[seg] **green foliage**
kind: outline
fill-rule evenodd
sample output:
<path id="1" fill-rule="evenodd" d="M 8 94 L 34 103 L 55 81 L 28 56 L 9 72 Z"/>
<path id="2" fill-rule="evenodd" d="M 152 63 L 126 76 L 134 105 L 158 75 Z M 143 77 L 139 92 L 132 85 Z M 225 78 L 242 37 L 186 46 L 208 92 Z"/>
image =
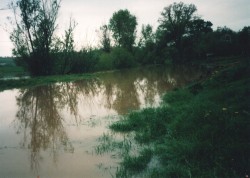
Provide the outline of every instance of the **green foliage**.
<path id="1" fill-rule="evenodd" d="M 144 47 L 150 46 L 153 42 L 154 44 L 155 39 L 153 31 L 153 27 L 152 26 L 148 24 L 149 25 L 142 25 L 141 36 L 141 37 L 139 41 L 139 46 Z"/>
<path id="2" fill-rule="evenodd" d="M 193 19 L 188 26 L 188 35 L 184 40 L 184 44 L 185 48 L 183 54 L 186 59 L 192 59 L 190 60 L 197 59 L 203 59 L 205 58 L 207 53 L 209 53 L 208 48 L 208 46 L 204 39 L 207 35 L 208 34 L 213 32 L 212 26 L 213 24 L 209 21 L 205 21 L 202 19 Z"/>
<path id="3" fill-rule="evenodd" d="M 109 25 L 110 30 L 112 31 L 112 35 L 117 45 L 121 47 L 125 48 L 130 51 L 132 51 L 133 44 L 135 43 L 137 21 L 135 16 L 131 14 L 130 13 L 127 9 L 123 10 L 119 10 L 119 11 L 114 13 L 110 20 Z"/>
<path id="4" fill-rule="evenodd" d="M 107 25 L 104 25 L 100 27 L 101 33 L 100 41 L 101 47 L 104 52 L 110 52 L 111 50 L 111 44 L 110 33 Z"/>
<path id="5" fill-rule="evenodd" d="M 0 66 L 15 66 L 15 62 L 13 58 L 9 57 L 0 57 Z"/>
<path id="6" fill-rule="evenodd" d="M 250 26 L 247 26 L 245 27 L 240 31 L 238 35 L 241 52 L 242 54 L 246 56 L 250 56 L 250 51 L 249 53 L 250 49 L 249 51 L 250 47 Z"/>
<path id="7" fill-rule="evenodd" d="M 192 22 L 188 24 L 188 29 L 189 35 L 190 33 L 193 37 L 197 37 L 202 34 L 206 33 L 213 32 L 212 26 L 213 24 L 209 21 L 205 21 L 202 19 L 195 19 L 193 20 L 192 21 Z"/>
<path id="8" fill-rule="evenodd" d="M 74 64 L 74 62 L 76 55 L 74 48 L 74 42 L 73 33 L 76 26 L 77 25 L 75 21 L 71 19 L 70 18 L 70 23 L 68 28 L 69 29 L 65 30 L 64 39 L 56 38 L 55 39 L 53 42 L 54 43 L 52 46 L 52 55 L 55 62 L 54 61 L 55 64 L 53 69 L 53 73 L 58 74 L 67 74 L 71 72 L 72 72 L 72 68 Z"/>
<path id="9" fill-rule="evenodd" d="M 181 101 L 185 102 L 192 99 L 193 95 L 188 91 L 183 89 L 179 89 L 178 92 L 176 91 L 169 92 L 167 95 L 164 95 L 163 100 L 166 103 L 171 103 L 171 104 L 175 102 L 181 102 Z"/>
<path id="10" fill-rule="evenodd" d="M 124 159 L 121 165 L 118 169 L 116 173 L 116 177 L 123 178 L 132 177 L 136 174 L 137 176 L 135 177 L 144 177 L 144 176 L 139 174 L 141 171 L 146 169 L 153 155 L 152 156 L 152 151 L 149 149 L 144 149 L 140 152 L 139 156 L 133 156 L 126 154 Z"/>
<path id="11" fill-rule="evenodd" d="M 134 52 L 137 63 L 138 62 L 143 65 L 152 64 L 156 64 L 157 62 L 157 60 L 155 54 L 155 45 L 156 47 L 155 39 L 155 35 L 153 31 L 153 27 L 152 26 L 148 24 L 149 25 L 143 25 L 142 28 L 141 32 L 141 36 L 139 40 L 138 47 L 136 48 L 134 48 Z"/>
<path id="12" fill-rule="evenodd" d="M 182 2 L 178 3 L 174 3 L 164 8 L 163 12 L 161 14 L 162 16 L 159 20 L 160 24 L 158 28 L 158 33 L 162 34 L 159 36 L 167 36 L 167 38 L 161 38 L 160 41 L 164 39 L 163 43 L 168 46 L 173 46 L 175 47 L 177 51 L 177 55 L 175 56 L 175 60 L 179 61 L 184 59 L 183 58 L 184 45 L 183 42 L 184 34 L 188 33 L 187 32 L 188 27 L 190 23 L 195 17 L 194 13 L 197 11 L 196 6 L 192 4 L 185 4 Z"/>
<path id="13" fill-rule="evenodd" d="M 205 59 L 211 56 L 218 56 L 249 55 L 249 27 L 244 27 L 241 31 L 237 33 L 226 27 L 219 28 L 215 31 L 212 30 L 212 23 L 197 17 L 195 13 L 197 10 L 194 4 L 174 3 L 164 8 L 159 19 L 159 25 L 155 33 L 153 27 L 149 24 L 142 26 L 141 33 L 137 46 L 135 46 L 137 21 L 136 17 L 130 13 L 127 9 L 114 12 L 108 24 L 100 27 L 100 43 L 101 47 L 98 49 L 84 49 L 80 51 L 75 51 L 73 34 L 76 24 L 71 18 L 69 27 L 65 32 L 63 38 L 56 37 L 54 33 L 56 26 L 56 20 L 60 5 L 60 0 L 47 0 L 43 1 L 35 0 L 19 0 L 11 5 L 15 17 L 13 22 L 14 26 L 10 37 L 14 45 L 13 53 L 16 64 L 29 71 L 31 75 L 48 75 L 91 72 L 103 70 L 108 70 L 132 67 L 136 65 L 184 63 L 200 59 Z M 113 49 L 111 43 L 116 43 Z M 114 41 L 109 37 L 112 35 Z"/>
<path id="14" fill-rule="evenodd" d="M 45 1 L 31 0 L 19 0 L 15 3 L 11 4 L 15 18 L 13 23 L 14 25 L 10 38 L 14 45 L 13 53 L 18 59 L 22 61 L 21 64 L 24 63 L 32 75 L 48 75 L 52 74 L 53 66 L 53 61 L 51 57 L 50 52 L 52 40 L 56 26 L 56 20 L 60 5 L 60 0 Z"/>
<path id="15" fill-rule="evenodd" d="M 142 150 L 140 154 L 138 154 L 140 155 L 136 157 L 129 156 L 125 157 L 124 162 L 123 161 L 122 166 L 124 166 L 124 168 L 128 170 L 133 172 L 137 172 L 141 171 L 146 168 L 147 164 L 150 162 L 152 155 L 152 151 L 149 149 L 145 149 L 143 150 Z"/>
<path id="16" fill-rule="evenodd" d="M 18 66 L 15 64 L 15 60 L 13 58 L 7 57 L 0 57 L 0 78 L 19 77 L 26 75 L 27 75 L 27 73 L 22 67 Z"/>
<path id="17" fill-rule="evenodd" d="M 99 71 L 113 70 L 114 68 L 114 60 L 111 54 L 109 53 L 105 53 L 105 52 L 101 54 L 99 58 L 99 60 L 96 66 L 96 70 Z"/>
<path id="18" fill-rule="evenodd" d="M 239 54 L 239 50 L 237 37 L 236 33 L 232 31 L 232 30 L 226 27 L 218 27 L 216 31 L 215 32 L 211 34 L 210 38 L 214 40 L 212 41 L 211 42 L 210 46 L 209 46 L 211 50 L 212 51 L 218 56 L 230 56 Z"/>
<path id="19" fill-rule="evenodd" d="M 114 63 L 114 67 L 118 69 L 127 68 L 129 68 L 135 66 L 135 62 L 134 57 L 129 51 L 124 48 L 118 47 L 117 47 L 113 49 L 111 53 L 111 57 L 113 58 Z"/>
<path id="20" fill-rule="evenodd" d="M 98 50 L 93 49 L 89 48 L 91 49 L 82 49 L 79 53 L 78 51 L 73 59 L 73 64 L 70 73 L 84 73 L 91 72 L 95 71 L 95 68 L 98 62 L 99 58 L 100 55 Z"/>
<path id="21" fill-rule="evenodd" d="M 23 76 L 25 73 L 25 72 L 22 67 L 14 66 L 0 66 L 0 78 L 13 77 Z"/>

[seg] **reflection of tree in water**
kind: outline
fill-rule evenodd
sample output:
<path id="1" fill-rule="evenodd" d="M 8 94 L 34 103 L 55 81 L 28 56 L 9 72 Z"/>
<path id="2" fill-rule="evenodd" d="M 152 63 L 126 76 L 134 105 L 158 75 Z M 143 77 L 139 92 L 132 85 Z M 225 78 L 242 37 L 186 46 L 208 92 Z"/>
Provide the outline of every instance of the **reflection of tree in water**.
<path id="1" fill-rule="evenodd" d="M 135 87 L 134 82 L 136 76 L 134 76 L 131 72 L 129 73 L 125 71 L 126 72 L 122 73 L 116 74 L 115 78 L 114 83 L 116 87 L 115 95 L 115 99 L 113 103 L 113 107 L 117 112 L 119 114 L 125 114 L 130 110 L 139 109 L 140 105 L 139 99 L 138 98 L 138 94 Z"/>
<path id="2" fill-rule="evenodd" d="M 39 165 L 39 161 L 41 157 L 40 152 L 49 148 L 51 149 L 54 161 L 56 162 L 57 158 L 57 152 L 63 145 L 63 149 L 68 152 L 73 152 L 74 150 L 68 138 L 63 126 L 63 120 L 60 114 L 59 108 L 62 107 L 64 97 L 57 86 L 48 85 L 50 86 L 42 86 L 30 89 L 22 90 L 20 95 L 17 99 L 17 103 L 19 107 L 19 110 L 17 114 L 17 118 L 20 123 L 19 132 L 23 129 L 25 134 L 24 135 L 24 139 L 22 145 L 24 147 L 28 147 L 31 152 L 31 169 L 37 169 Z M 30 138 L 26 133 L 30 129 Z"/>
<path id="3" fill-rule="evenodd" d="M 139 98 L 139 94 L 136 87 L 135 82 L 137 78 L 138 73 L 133 70 L 129 69 L 131 70 L 125 70 L 116 72 L 106 73 L 107 74 L 101 76 L 100 79 L 102 82 L 104 90 L 103 91 L 104 96 L 103 100 L 103 104 L 104 102 L 106 107 L 110 109 L 114 109 L 118 114 L 126 114 L 128 111 L 133 110 L 139 109 L 141 104 Z"/>
<path id="4" fill-rule="evenodd" d="M 40 86 L 33 88 L 20 90 L 20 94 L 17 98 L 17 104 L 19 108 L 16 117 L 17 117 L 18 133 L 24 131 L 24 138 L 21 144 L 23 147 L 27 147 L 31 152 L 31 169 L 38 169 L 40 159 L 42 158 L 41 151 L 50 149 L 55 163 L 57 162 L 57 152 L 61 149 L 67 152 L 74 152 L 74 149 L 69 140 L 63 124 L 64 120 L 62 111 L 66 108 L 75 120 L 77 126 L 81 120 L 78 109 L 79 109 L 79 96 L 82 95 L 89 99 L 98 93 L 100 86 L 98 80 L 92 79 L 94 80 L 84 80 L 71 83 L 60 83 L 52 85 Z M 26 133 L 30 130 L 30 134 Z"/>
<path id="5" fill-rule="evenodd" d="M 194 68 L 189 68 L 185 66 L 177 66 L 172 68 L 164 66 L 165 67 L 149 67 L 137 69 L 122 70 L 117 72 L 103 74 L 100 78 L 104 87 L 104 91 L 103 93 L 105 97 L 103 100 L 107 108 L 116 110 L 117 114 L 126 114 L 130 110 L 134 110 L 141 109 L 142 105 L 149 106 L 153 106 L 156 100 L 156 96 L 160 96 L 164 93 L 173 89 L 177 87 L 183 86 L 197 78 L 198 74 L 196 69 L 195 71 Z"/>

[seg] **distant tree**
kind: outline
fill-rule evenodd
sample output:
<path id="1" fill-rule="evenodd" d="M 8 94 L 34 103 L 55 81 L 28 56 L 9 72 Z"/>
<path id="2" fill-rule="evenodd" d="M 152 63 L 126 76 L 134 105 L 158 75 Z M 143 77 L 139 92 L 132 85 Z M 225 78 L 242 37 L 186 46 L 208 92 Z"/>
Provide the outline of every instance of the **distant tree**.
<path id="1" fill-rule="evenodd" d="M 14 45 L 13 54 L 25 63 L 29 70 L 32 75 L 47 75 L 52 74 L 53 62 L 51 58 L 50 53 L 53 35 L 56 28 L 56 21 L 60 5 L 60 0 L 17 0 L 16 2 L 12 2 L 11 5 L 14 15 L 13 30 L 10 38 Z"/>
<path id="2" fill-rule="evenodd" d="M 188 32 L 188 29 L 189 25 L 196 17 L 194 13 L 197 11 L 196 6 L 192 4 L 185 4 L 182 2 L 178 3 L 174 3 L 164 8 L 163 12 L 161 14 L 162 16 L 159 20 L 160 26 L 159 24 L 158 33 L 160 36 L 165 38 L 165 44 L 168 44 L 168 46 L 174 46 L 177 52 L 177 56 L 176 59 L 181 60 L 183 59 L 183 48 L 184 50 L 183 44 L 183 40 L 185 36 Z"/>
<path id="3" fill-rule="evenodd" d="M 188 26 L 187 33 L 184 44 L 185 49 L 184 50 L 184 54 L 186 58 L 191 59 L 199 59 L 206 58 L 206 54 L 210 52 L 209 51 L 206 39 L 208 35 L 208 34 L 213 32 L 212 26 L 213 24 L 209 21 L 205 21 L 202 19 L 193 19 Z"/>
<path id="4" fill-rule="evenodd" d="M 100 39 L 101 47 L 104 52 L 110 52 L 111 48 L 111 42 L 109 30 L 107 25 L 104 25 L 100 27 L 101 34 Z"/>
<path id="5" fill-rule="evenodd" d="M 153 43 L 154 43 L 155 39 L 155 36 L 153 32 L 153 28 L 152 26 L 148 24 L 149 25 L 142 25 L 141 36 L 139 43 L 139 47 L 140 46 L 144 47 L 149 45 Z"/>
<path id="6" fill-rule="evenodd" d="M 237 37 L 237 33 L 235 32 L 231 29 L 225 26 L 223 27 L 219 27 L 213 32 L 214 38 L 212 46 L 213 52 L 218 56 L 223 56 L 238 55 L 239 53 L 239 49 Z"/>
<path id="7" fill-rule="evenodd" d="M 74 36 L 74 31 L 77 25 L 77 24 L 71 17 L 70 21 L 69 26 L 67 30 L 65 30 L 64 36 L 61 40 L 61 38 L 55 38 L 54 40 L 54 44 L 52 44 L 52 49 L 53 57 L 56 61 L 55 60 L 56 65 L 54 70 L 55 70 L 56 73 L 62 74 L 66 74 L 71 72 L 72 67 L 74 63 L 74 58 L 75 50 L 74 41 L 73 34 Z"/>
<path id="8" fill-rule="evenodd" d="M 192 20 L 189 24 L 187 28 L 189 34 L 193 36 L 200 36 L 200 35 L 208 33 L 213 31 L 212 26 L 213 24 L 209 21 L 205 21 L 202 19 L 195 19 L 193 20 Z"/>
<path id="9" fill-rule="evenodd" d="M 250 56 L 250 26 L 246 27 L 244 27 L 239 33 L 239 42 L 241 50 L 242 55 L 249 56 Z"/>
<path id="10" fill-rule="evenodd" d="M 114 39 L 116 44 L 121 47 L 123 47 L 130 51 L 132 51 L 132 48 L 135 42 L 136 35 L 136 31 L 137 21 L 135 16 L 130 14 L 130 13 L 127 9 L 125 10 L 120 10 L 117 12 L 115 12 L 110 20 L 109 25 L 110 30 L 112 31 L 112 35 Z"/>
<path id="11" fill-rule="evenodd" d="M 153 32 L 153 28 L 152 26 L 148 24 L 149 25 L 142 25 L 140 40 L 139 39 L 138 47 L 139 47 L 136 52 L 136 59 L 139 63 L 144 64 L 151 64 L 156 62 L 155 59 L 154 55 L 155 49 L 155 33 Z"/>

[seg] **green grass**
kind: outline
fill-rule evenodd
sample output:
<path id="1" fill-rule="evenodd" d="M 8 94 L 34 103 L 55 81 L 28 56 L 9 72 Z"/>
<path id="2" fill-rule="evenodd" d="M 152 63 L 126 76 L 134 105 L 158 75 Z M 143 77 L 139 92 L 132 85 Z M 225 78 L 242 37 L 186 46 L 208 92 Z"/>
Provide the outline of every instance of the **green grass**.
<path id="1" fill-rule="evenodd" d="M 146 167 L 150 160 L 152 156 L 152 151 L 149 149 L 145 149 L 140 152 L 139 156 L 126 156 L 123 162 L 123 167 L 124 165 L 125 169 L 127 169 L 134 172 L 137 172 L 142 170 Z"/>
<path id="2" fill-rule="evenodd" d="M 162 167 L 151 172 L 151 176 L 164 177 L 204 177 L 208 178 L 221 177 L 233 177 L 231 178 L 243 177 L 250 172 L 250 87 L 250 68 L 249 61 L 245 60 L 233 65 L 228 65 L 224 62 L 225 67 L 203 82 L 194 84 L 188 87 L 167 93 L 163 98 L 163 103 L 161 107 L 157 108 L 150 108 L 140 111 L 131 113 L 124 119 L 111 125 L 110 128 L 117 132 L 129 132 L 133 131 L 135 134 L 134 138 L 138 143 L 148 145 L 153 145 L 152 154 L 159 157 Z M 143 160 L 144 155 L 142 154 L 135 159 L 128 160 L 124 158 L 123 164 L 128 165 L 122 167 L 130 170 L 128 164 L 139 171 L 143 170 L 142 166 L 147 167 L 138 160 Z"/>
<path id="3" fill-rule="evenodd" d="M 119 167 L 116 173 L 116 177 L 123 177 L 125 178 L 134 176 L 132 175 L 134 174 L 138 174 L 146 168 L 152 157 L 152 150 L 148 149 L 143 149 L 139 154 L 138 156 L 132 156 L 128 154 L 127 153 L 124 157 L 123 163 L 122 161 L 120 168 Z M 143 176 L 138 176 L 141 177 L 145 177 Z"/>
<path id="4" fill-rule="evenodd" d="M 19 66 L 16 66 L 14 60 L 12 58 L 8 57 L 0 57 L 0 78 L 11 77 L 15 77 L 20 76 L 27 75 L 23 68 Z"/>
<path id="5" fill-rule="evenodd" d="M 22 76 L 26 74 L 26 73 L 23 69 L 22 67 L 14 66 L 0 66 L 0 78 L 9 77 L 13 77 Z"/>

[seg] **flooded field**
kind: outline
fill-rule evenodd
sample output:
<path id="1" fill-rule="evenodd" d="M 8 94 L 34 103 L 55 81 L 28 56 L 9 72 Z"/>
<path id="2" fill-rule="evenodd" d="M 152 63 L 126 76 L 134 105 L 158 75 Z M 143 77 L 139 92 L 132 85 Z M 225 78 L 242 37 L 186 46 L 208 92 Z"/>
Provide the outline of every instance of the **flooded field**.
<path id="1" fill-rule="evenodd" d="M 159 105 L 161 96 L 166 92 L 185 85 L 199 78 L 201 74 L 197 70 L 185 67 L 167 68 L 169 67 L 148 67 L 144 68 L 132 69 L 114 72 L 101 73 L 99 78 L 66 83 L 56 83 L 56 84 L 23 89 L 7 90 L 0 93 L 0 172 L 2 177 L 6 177 L 17 178 L 21 177 L 32 178 L 57 178 L 80 177 L 92 178 L 101 177 L 113 177 L 120 161 L 119 157 L 115 156 L 111 153 L 99 154 L 95 151 L 98 144 L 98 139 L 107 131 L 110 124 L 118 119 L 120 115 L 124 115 L 133 110 L 137 110 L 147 107 L 155 107 Z"/>

